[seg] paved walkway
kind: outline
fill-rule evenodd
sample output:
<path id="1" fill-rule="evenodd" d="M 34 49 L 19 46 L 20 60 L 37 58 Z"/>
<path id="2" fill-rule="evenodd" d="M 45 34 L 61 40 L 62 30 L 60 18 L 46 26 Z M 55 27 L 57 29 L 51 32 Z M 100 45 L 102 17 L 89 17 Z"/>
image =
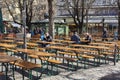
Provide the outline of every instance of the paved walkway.
<path id="1" fill-rule="evenodd" d="M 61 72 L 59 75 L 55 76 L 48 77 L 41 79 L 44 80 L 120 80 L 120 63 L 119 61 L 115 67 L 113 64 L 113 63 L 105 65 L 101 65 L 100 67 L 96 67 L 87 69 L 81 69 L 77 71 L 73 72 Z"/>

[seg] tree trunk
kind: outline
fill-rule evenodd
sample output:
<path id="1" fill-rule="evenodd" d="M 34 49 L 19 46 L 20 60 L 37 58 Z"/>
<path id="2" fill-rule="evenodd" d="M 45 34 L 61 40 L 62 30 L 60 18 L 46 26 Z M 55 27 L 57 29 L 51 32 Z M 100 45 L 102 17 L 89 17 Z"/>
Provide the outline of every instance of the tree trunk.
<path id="1" fill-rule="evenodd" d="M 48 6 L 49 12 L 48 10 L 49 16 L 49 33 L 54 39 L 54 13 L 53 4 L 53 0 L 48 0 Z"/>
<path id="2" fill-rule="evenodd" d="M 119 10 L 118 17 L 118 37 L 119 35 L 118 39 L 120 40 L 120 12 Z"/>
<path id="3" fill-rule="evenodd" d="M 118 14 L 118 38 L 120 41 L 120 1 L 119 0 L 117 1 L 118 7 L 118 11 L 119 9 Z"/>
<path id="4" fill-rule="evenodd" d="M 85 0 L 83 0 L 82 3 L 82 12 L 81 21 L 79 23 L 80 27 L 79 25 L 79 34 L 83 33 L 82 32 L 82 30 L 84 23 L 84 17 L 85 5 Z"/>
<path id="5" fill-rule="evenodd" d="M 27 44 L 25 43 L 27 43 L 26 38 L 26 0 L 23 0 L 23 8 L 24 6 L 23 11 L 23 21 L 24 33 L 24 48 L 27 48 Z"/>
<path id="6" fill-rule="evenodd" d="M 81 34 L 82 34 L 83 23 L 81 21 L 80 24 L 78 26 L 78 31 L 79 29 L 78 33 Z"/>

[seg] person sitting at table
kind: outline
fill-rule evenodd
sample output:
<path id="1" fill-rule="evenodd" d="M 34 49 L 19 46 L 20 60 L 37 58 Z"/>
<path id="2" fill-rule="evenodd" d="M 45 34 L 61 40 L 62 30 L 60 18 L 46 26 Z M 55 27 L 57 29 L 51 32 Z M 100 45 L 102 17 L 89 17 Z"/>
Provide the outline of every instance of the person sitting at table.
<path id="1" fill-rule="evenodd" d="M 92 40 L 92 36 L 88 33 L 86 33 L 86 35 L 85 40 L 88 41 L 89 44 Z"/>
<path id="2" fill-rule="evenodd" d="M 40 38 L 41 41 L 43 41 L 45 36 L 44 33 L 41 33 Z"/>
<path id="3" fill-rule="evenodd" d="M 44 37 L 43 41 L 52 42 L 52 38 L 49 34 L 48 32 L 47 32 Z M 51 46 L 49 44 L 44 44 L 43 47 Z"/>
<path id="4" fill-rule="evenodd" d="M 71 41 L 74 41 L 75 44 L 79 44 L 80 42 L 80 38 L 77 32 L 76 33 L 75 31 L 71 37 Z"/>
<path id="5" fill-rule="evenodd" d="M 50 33 L 46 33 L 44 39 L 44 41 L 52 42 L 52 37 L 48 34 Z"/>

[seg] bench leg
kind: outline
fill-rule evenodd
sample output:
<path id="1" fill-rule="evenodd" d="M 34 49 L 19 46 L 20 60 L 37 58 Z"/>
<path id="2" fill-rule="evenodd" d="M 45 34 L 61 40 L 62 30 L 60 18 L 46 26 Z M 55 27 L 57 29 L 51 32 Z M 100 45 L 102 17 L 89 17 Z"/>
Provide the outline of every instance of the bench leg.
<path id="1" fill-rule="evenodd" d="M 78 63 L 78 59 L 77 62 L 77 64 L 75 70 L 77 70 L 79 65 Z"/>
<path id="2" fill-rule="evenodd" d="M 29 79 L 32 80 L 32 70 L 28 70 L 29 74 Z"/>
<path id="3" fill-rule="evenodd" d="M 67 60 L 68 70 L 69 72 L 70 69 L 69 60 Z"/>
<path id="4" fill-rule="evenodd" d="M 94 66 L 96 66 L 96 59 L 94 57 Z"/>
<path id="5" fill-rule="evenodd" d="M 15 76 L 14 72 L 15 70 L 14 65 L 12 65 L 12 72 L 13 80 L 15 80 Z"/>
<path id="6" fill-rule="evenodd" d="M 84 62 L 84 69 L 88 68 L 85 66 L 87 65 L 86 62 L 86 58 L 83 58 Z"/>
<path id="7" fill-rule="evenodd" d="M 53 68 L 54 64 L 52 62 L 51 64 L 51 74 L 50 75 L 54 74 L 53 73 Z"/>
<path id="8" fill-rule="evenodd" d="M 22 67 L 22 80 L 24 80 L 24 69 Z"/>
<path id="9" fill-rule="evenodd" d="M 3 63 L 3 64 L 5 67 L 5 80 L 8 80 L 8 63 Z"/>

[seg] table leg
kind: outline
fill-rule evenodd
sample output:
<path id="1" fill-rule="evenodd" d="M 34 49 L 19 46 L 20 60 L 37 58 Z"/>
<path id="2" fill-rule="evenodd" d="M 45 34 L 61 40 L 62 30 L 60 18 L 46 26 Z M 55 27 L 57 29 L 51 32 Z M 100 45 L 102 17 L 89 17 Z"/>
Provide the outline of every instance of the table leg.
<path id="1" fill-rule="evenodd" d="M 9 80 L 7 79 L 8 77 L 8 63 L 3 63 L 3 64 L 5 67 L 5 80 Z"/>

